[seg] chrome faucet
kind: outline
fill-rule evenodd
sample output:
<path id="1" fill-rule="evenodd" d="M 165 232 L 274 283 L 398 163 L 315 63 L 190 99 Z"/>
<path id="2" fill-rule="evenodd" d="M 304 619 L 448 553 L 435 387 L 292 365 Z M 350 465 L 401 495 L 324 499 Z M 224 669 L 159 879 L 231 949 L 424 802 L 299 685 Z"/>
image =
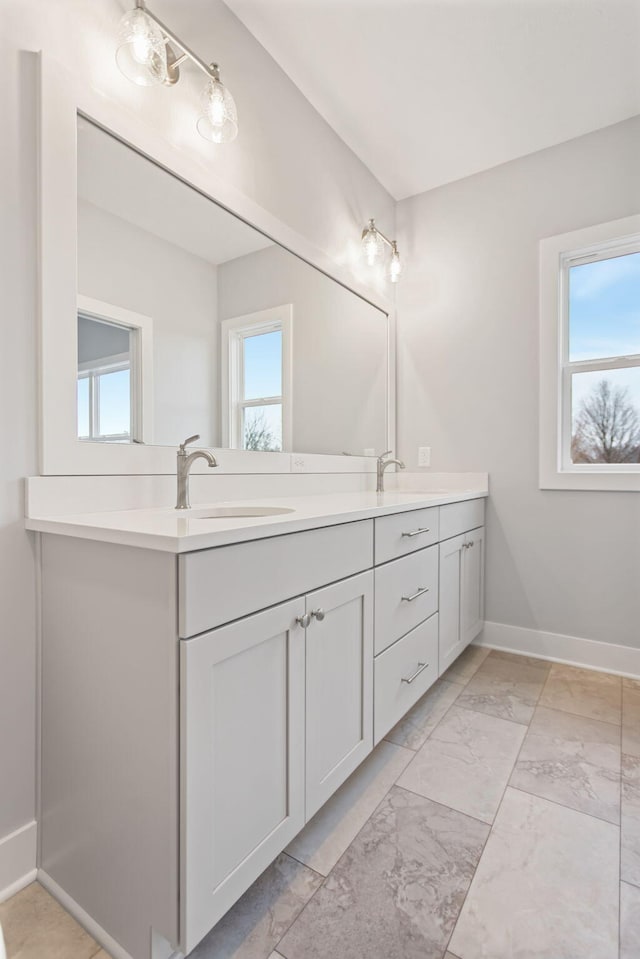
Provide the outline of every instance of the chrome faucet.
<path id="1" fill-rule="evenodd" d="M 401 461 L 397 459 L 384 459 L 392 452 L 389 450 L 377 457 L 377 481 L 376 492 L 379 493 L 384 492 L 384 473 L 387 468 L 392 465 L 396 465 L 401 469 L 405 469 L 405 464 Z"/>
<path id="2" fill-rule="evenodd" d="M 196 450 L 187 455 L 186 449 L 187 445 L 201 438 L 198 434 L 188 438 L 181 444 L 177 453 L 177 495 L 176 510 L 190 509 L 189 492 L 189 478 L 191 466 L 196 459 L 201 458 L 206 460 L 210 468 L 217 467 L 218 463 L 212 453 L 207 450 Z"/>

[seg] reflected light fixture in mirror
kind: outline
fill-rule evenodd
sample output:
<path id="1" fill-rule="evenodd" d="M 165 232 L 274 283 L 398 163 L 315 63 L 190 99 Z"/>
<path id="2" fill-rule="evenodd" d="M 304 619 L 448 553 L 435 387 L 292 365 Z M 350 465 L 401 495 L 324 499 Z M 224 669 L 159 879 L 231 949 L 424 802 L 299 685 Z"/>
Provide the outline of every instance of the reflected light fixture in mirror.
<path id="1" fill-rule="evenodd" d="M 397 246 L 397 242 L 386 237 L 375 225 L 375 221 L 372 217 L 362 232 L 362 252 L 369 266 L 374 266 L 383 258 L 386 246 L 390 248 L 391 255 L 387 271 L 387 275 L 390 281 L 394 283 L 398 281 L 402 273 L 403 266 Z"/>
<path id="2" fill-rule="evenodd" d="M 222 82 L 218 65 L 214 63 L 208 64 L 199 57 L 147 8 L 143 0 L 136 0 L 136 7 L 124 15 L 120 23 L 116 56 L 116 63 L 125 77 L 140 87 L 161 84 L 172 86 L 179 81 L 181 63 L 189 61 L 206 74 L 207 80 L 203 93 L 203 111 L 196 124 L 199 133 L 207 140 L 217 143 L 231 142 L 237 136 L 238 128 L 236 107 L 232 95 Z"/>

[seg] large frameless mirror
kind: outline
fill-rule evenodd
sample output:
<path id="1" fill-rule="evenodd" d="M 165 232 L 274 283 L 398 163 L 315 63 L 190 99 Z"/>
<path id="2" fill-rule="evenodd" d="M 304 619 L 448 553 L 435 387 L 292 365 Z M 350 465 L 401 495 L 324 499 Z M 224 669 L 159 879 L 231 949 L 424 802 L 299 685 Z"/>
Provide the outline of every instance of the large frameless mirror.
<path id="1" fill-rule="evenodd" d="M 77 340 L 77 438 L 84 443 L 142 444 L 175 447 L 187 436 L 199 432 L 202 445 L 242 450 L 364 454 L 385 449 L 387 436 L 388 320 L 386 314 L 87 119 L 78 116 L 78 291 Z"/>

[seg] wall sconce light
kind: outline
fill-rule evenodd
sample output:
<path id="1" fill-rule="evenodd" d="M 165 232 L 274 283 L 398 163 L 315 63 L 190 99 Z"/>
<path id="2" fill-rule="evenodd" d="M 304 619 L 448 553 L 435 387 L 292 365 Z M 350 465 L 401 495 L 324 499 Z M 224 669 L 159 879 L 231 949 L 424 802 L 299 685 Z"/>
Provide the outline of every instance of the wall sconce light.
<path id="1" fill-rule="evenodd" d="M 220 79 L 219 66 L 214 63 L 208 65 L 200 58 L 154 15 L 146 8 L 144 0 L 136 0 L 135 8 L 123 16 L 120 23 L 116 56 L 116 62 L 123 75 L 139 86 L 149 86 L 157 84 L 173 85 L 179 81 L 181 64 L 189 60 L 207 76 L 207 82 L 202 95 L 202 112 L 196 124 L 199 133 L 206 139 L 216 143 L 230 142 L 236 137 L 238 130 L 236 106 L 232 96 Z"/>
<path id="2" fill-rule="evenodd" d="M 403 266 L 395 240 L 389 240 L 375 225 L 373 217 L 362 231 L 362 250 L 368 265 L 373 266 L 384 256 L 385 246 L 390 248 L 391 252 L 387 274 L 392 283 L 398 282 L 402 272 Z"/>

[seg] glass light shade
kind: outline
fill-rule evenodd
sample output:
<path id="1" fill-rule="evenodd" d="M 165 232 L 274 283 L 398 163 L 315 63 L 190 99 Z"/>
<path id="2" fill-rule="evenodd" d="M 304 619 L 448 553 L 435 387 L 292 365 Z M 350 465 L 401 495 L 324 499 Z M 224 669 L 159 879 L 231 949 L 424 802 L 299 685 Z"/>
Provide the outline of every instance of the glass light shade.
<path id="1" fill-rule="evenodd" d="M 403 266 L 397 249 L 394 249 L 391 255 L 388 272 L 389 280 L 394 283 L 398 282 L 402 273 Z"/>
<path id="2" fill-rule="evenodd" d="M 363 232 L 362 243 L 362 247 L 363 253 L 369 266 L 373 266 L 377 260 L 381 258 L 384 252 L 384 242 L 372 222 L 369 227 Z"/>
<path id="3" fill-rule="evenodd" d="M 197 129 L 202 137 L 215 143 L 223 143 L 233 141 L 238 134 L 237 111 L 233 97 L 217 76 L 208 81 L 203 93 L 202 102 L 203 112 L 197 122 Z"/>
<path id="4" fill-rule="evenodd" d="M 161 30 L 142 8 L 137 8 L 124 15 L 120 23 L 116 62 L 123 75 L 139 86 L 149 86 L 167 82 L 167 52 L 165 39 Z"/>

